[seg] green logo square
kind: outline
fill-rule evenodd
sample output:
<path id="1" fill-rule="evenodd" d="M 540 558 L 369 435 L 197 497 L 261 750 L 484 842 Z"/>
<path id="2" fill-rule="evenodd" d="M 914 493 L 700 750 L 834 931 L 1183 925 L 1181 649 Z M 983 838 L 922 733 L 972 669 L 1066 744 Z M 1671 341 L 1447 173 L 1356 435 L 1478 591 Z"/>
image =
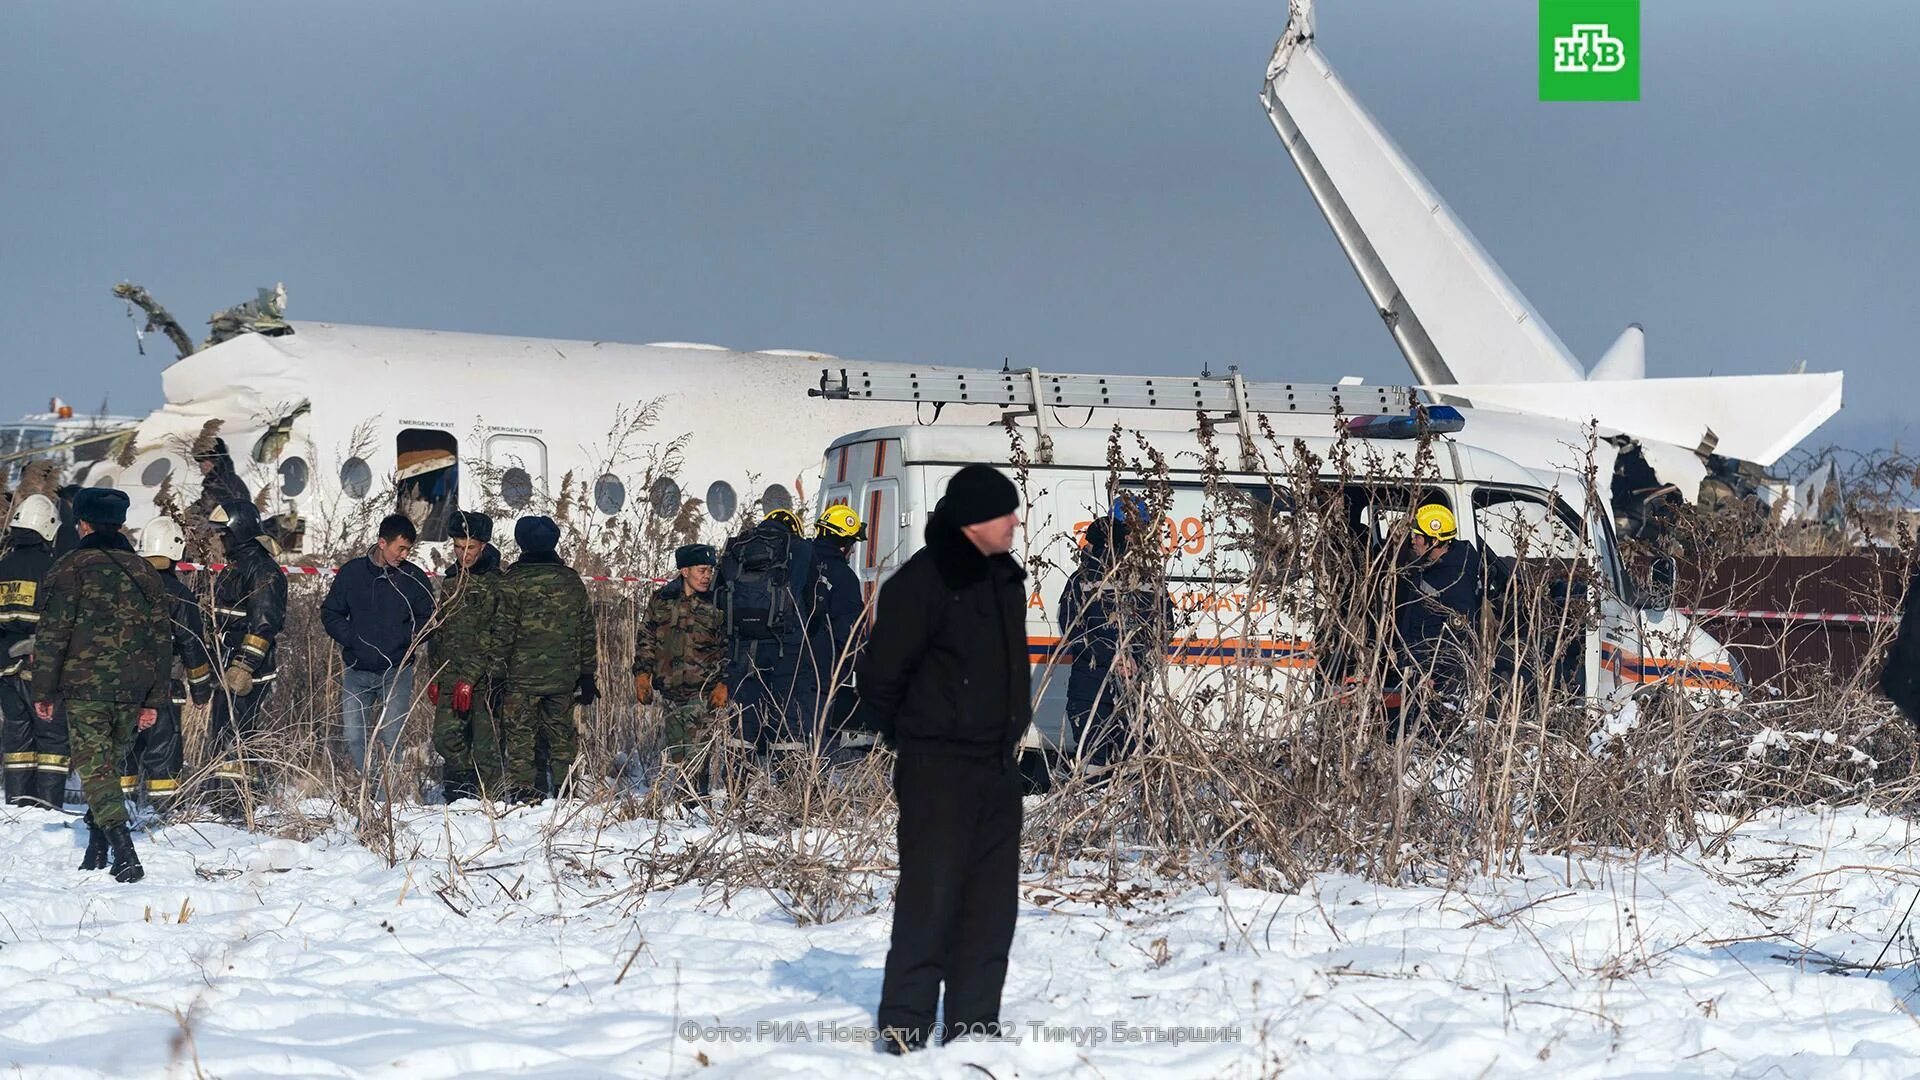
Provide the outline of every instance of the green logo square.
<path id="1" fill-rule="evenodd" d="M 1539 96 L 1541 101 L 1638 101 L 1640 97 L 1640 0 L 1539 0 Z"/>

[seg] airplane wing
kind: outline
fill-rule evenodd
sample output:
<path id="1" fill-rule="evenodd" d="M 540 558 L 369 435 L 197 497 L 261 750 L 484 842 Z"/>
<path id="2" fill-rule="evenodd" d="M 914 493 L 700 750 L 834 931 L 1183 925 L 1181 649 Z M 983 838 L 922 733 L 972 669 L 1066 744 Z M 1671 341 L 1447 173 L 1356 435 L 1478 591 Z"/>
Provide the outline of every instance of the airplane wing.
<path id="1" fill-rule="evenodd" d="M 1419 172 L 1353 96 L 1314 43 L 1311 0 L 1291 0 L 1291 19 L 1270 64 L 1262 95 L 1269 117 L 1417 378 L 1427 384 L 1581 381 L 1586 371 Z"/>
<path id="2" fill-rule="evenodd" d="M 1658 378 L 1589 382 L 1574 386 L 1562 382 L 1447 384 L 1425 387 L 1431 392 L 1470 398 L 1476 407 L 1527 413 L 1584 423 L 1590 420 L 1637 437 L 1693 448 L 1713 434 L 1713 452 L 1766 466 L 1774 463 L 1838 410 L 1842 401 L 1842 373 Z"/>

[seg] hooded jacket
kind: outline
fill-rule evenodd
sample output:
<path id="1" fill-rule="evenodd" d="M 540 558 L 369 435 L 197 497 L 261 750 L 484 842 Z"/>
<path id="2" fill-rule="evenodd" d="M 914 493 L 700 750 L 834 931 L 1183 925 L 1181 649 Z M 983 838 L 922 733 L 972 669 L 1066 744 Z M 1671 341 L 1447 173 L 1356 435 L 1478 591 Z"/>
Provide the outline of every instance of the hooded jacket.
<path id="1" fill-rule="evenodd" d="M 985 556 L 936 509 L 927 521 L 926 542 L 879 590 L 875 622 L 857 670 L 862 707 L 870 724 L 901 751 L 1011 760 L 1031 718 L 1031 681 L 1025 627 L 1025 573 L 1012 555 Z"/>

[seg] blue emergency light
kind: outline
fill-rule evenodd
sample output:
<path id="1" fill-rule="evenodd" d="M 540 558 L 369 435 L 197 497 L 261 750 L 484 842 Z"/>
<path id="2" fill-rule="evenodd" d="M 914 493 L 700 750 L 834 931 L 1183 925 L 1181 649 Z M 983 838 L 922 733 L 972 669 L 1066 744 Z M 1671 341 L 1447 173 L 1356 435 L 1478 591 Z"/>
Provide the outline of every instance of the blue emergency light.
<path id="1" fill-rule="evenodd" d="M 1357 415 L 1345 420 L 1345 432 L 1354 437 L 1377 439 L 1411 439 L 1430 434 L 1448 434 L 1463 430 L 1466 420 L 1456 407 L 1445 405 L 1431 405 L 1406 414 Z"/>

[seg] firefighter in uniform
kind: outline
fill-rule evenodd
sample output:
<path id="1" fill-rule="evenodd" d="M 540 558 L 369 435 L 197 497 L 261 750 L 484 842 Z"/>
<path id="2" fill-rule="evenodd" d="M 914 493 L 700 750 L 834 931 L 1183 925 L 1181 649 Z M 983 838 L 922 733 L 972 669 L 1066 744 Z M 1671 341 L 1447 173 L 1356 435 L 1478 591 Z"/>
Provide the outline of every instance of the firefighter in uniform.
<path id="1" fill-rule="evenodd" d="M 129 499 L 119 490 L 87 488 L 74 499 L 79 538 L 74 550 L 54 564 L 43 586 L 32 679 L 36 716 L 51 719 L 57 702 L 64 703 L 88 807 L 89 842 L 81 870 L 109 868 L 117 881 L 136 882 L 144 875 L 128 829 L 126 808 L 119 782 L 119 761 L 138 730 L 151 729 L 165 700 L 174 656 L 165 585 L 121 532 Z"/>
<path id="2" fill-rule="evenodd" d="M 137 553 L 153 566 L 166 589 L 174 659 L 167 703 L 159 709 L 155 725 L 137 732 L 125 755 L 121 778 L 122 791 L 131 805 L 138 800 L 143 788 L 150 810 L 163 815 L 177 791 L 183 756 L 181 722 L 187 705 L 207 706 L 213 695 L 213 675 L 201 609 L 190 587 L 178 576 L 177 563 L 184 558 L 186 539 L 184 528 L 172 518 L 161 514 L 141 529 Z"/>
<path id="3" fill-rule="evenodd" d="M 222 531 L 227 563 L 214 580 L 212 634 L 215 668 L 222 672 L 209 723 L 210 755 L 214 761 L 212 801 L 219 810 L 237 812 L 250 777 L 245 748 L 276 677 L 276 643 L 285 621 L 288 587 L 277 561 L 278 548 L 272 539 L 262 534 L 259 513 L 251 502 L 235 500 L 220 504 L 209 514 L 209 522 Z"/>
<path id="4" fill-rule="evenodd" d="M 643 707 L 659 699 L 663 716 L 665 760 L 681 775 L 667 778 L 668 783 L 687 783 L 694 797 L 704 796 L 711 787 L 706 755 L 713 736 L 713 716 L 729 702 L 724 676 L 729 651 L 724 614 L 714 602 L 713 587 L 719 555 L 711 545 L 689 544 L 675 550 L 677 577 L 651 594 L 638 627 L 633 671 L 636 698 Z"/>
<path id="5" fill-rule="evenodd" d="M 813 544 L 821 582 L 820 600 L 824 622 L 809 638 L 815 657 L 813 666 L 826 706 L 826 729 L 830 739 L 837 732 L 847 748 L 871 746 L 872 734 L 848 730 L 855 708 L 853 674 L 862 642 L 860 633 L 865 606 L 863 587 L 849 560 L 854 546 L 868 540 L 867 525 L 850 505 L 835 504 L 827 506 L 815 521 Z"/>
<path id="6" fill-rule="evenodd" d="M 9 549 L 0 562 L 0 714 L 4 714 L 4 726 L 0 728 L 0 744 L 4 749 L 6 803 L 31 803 L 58 807 L 64 800 L 64 788 L 69 765 L 63 713 L 56 716 L 57 724 L 37 724 L 27 683 L 34 634 L 40 619 L 38 604 L 40 586 L 53 563 L 52 544 L 60 523 L 56 506 L 46 495 L 32 494 L 19 499 L 9 520 Z M 47 743 L 44 764 L 37 744 L 43 734 Z"/>

